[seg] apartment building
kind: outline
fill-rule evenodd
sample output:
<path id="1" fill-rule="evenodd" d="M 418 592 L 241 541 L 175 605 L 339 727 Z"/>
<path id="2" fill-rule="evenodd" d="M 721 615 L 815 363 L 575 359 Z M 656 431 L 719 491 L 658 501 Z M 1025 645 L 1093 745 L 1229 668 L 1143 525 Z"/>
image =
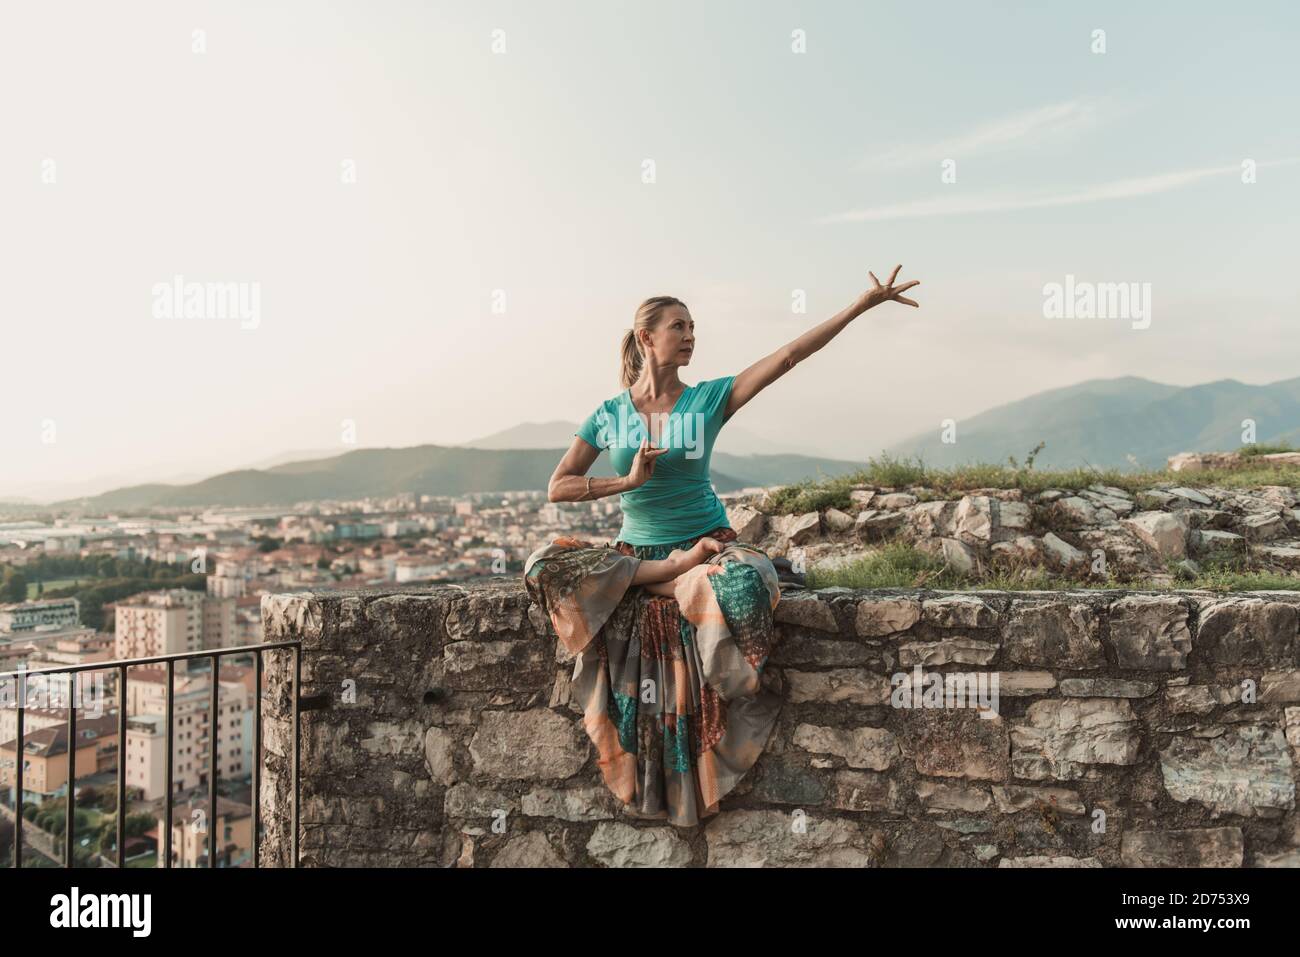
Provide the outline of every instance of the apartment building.
<path id="1" fill-rule="evenodd" d="M 164 591 L 143 593 L 118 602 L 115 607 L 115 659 L 125 659 L 191 652 L 233 646 L 237 633 L 235 618 L 235 600 L 184 589 L 169 589 Z"/>
<path id="2" fill-rule="evenodd" d="M 217 561 L 213 574 L 207 578 L 207 590 L 210 595 L 222 598 L 239 598 L 245 596 L 248 580 L 250 575 L 244 563 L 222 559 Z"/>
<path id="3" fill-rule="evenodd" d="M 264 635 L 261 608 L 261 595 L 245 596 L 236 600 L 236 626 L 237 634 L 235 644 L 241 646 L 262 643 Z"/>
<path id="4" fill-rule="evenodd" d="M 208 804 L 205 798 L 175 804 L 172 811 L 172 866 L 178 868 L 208 867 L 209 826 L 216 828 L 217 867 L 242 867 L 251 861 L 253 812 L 250 806 L 218 796 L 215 821 L 209 822 L 207 812 Z M 164 853 L 164 819 L 159 816 L 154 834 L 159 855 Z"/>
<path id="5" fill-rule="evenodd" d="M 36 642 L 36 649 L 28 658 L 28 668 L 33 670 L 71 665 L 80 665 L 111 661 L 115 645 L 114 635 L 89 628 L 78 628 L 48 636 L 39 636 Z"/>
<path id="6" fill-rule="evenodd" d="M 75 597 L 30 601 L 0 605 L 0 635 L 13 636 L 24 636 L 40 631 L 74 628 L 80 626 L 79 603 Z"/>
<path id="7" fill-rule="evenodd" d="M 24 728 L 25 736 L 30 736 L 33 732 L 48 728 L 67 725 L 67 709 L 62 707 L 50 707 L 37 705 L 26 707 L 24 715 Z M 17 737 L 17 710 L 7 699 L 4 707 L 0 707 L 0 741 L 11 741 Z M 29 698 L 34 697 L 33 689 L 28 688 Z M 40 689 L 35 689 L 37 697 Z"/>
<path id="8" fill-rule="evenodd" d="M 66 792 L 68 765 L 68 730 L 65 723 L 26 733 L 22 750 L 24 798 L 35 803 Z M 116 767 L 118 747 L 116 714 L 77 721 L 74 761 L 75 773 L 78 778 L 111 770 Z M 16 793 L 16 765 L 18 748 L 16 739 L 10 738 L 0 744 L 0 787 L 10 790 L 9 801 L 12 805 Z"/>
<path id="9" fill-rule="evenodd" d="M 153 800 L 166 795 L 166 676 L 163 668 L 134 668 L 128 680 L 128 714 L 126 747 L 127 787 L 140 789 L 145 800 Z M 173 704 L 173 792 L 184 792 L 208 783 L 210 743 L 212 737 L 209 675 L 201 674 L 177 675 Z M 218 777 L 232 778 L 252 775 L 254 719 L 251 666 L 222 667 L 218 693 L 218 715 L 216 728 Z"/>

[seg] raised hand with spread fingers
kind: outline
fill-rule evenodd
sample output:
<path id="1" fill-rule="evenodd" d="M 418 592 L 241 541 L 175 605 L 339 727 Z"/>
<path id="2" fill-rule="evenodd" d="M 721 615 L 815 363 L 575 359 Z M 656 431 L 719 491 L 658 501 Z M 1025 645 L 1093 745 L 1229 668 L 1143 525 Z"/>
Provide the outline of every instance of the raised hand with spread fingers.
<path id="1" fill-rule="evenodd" d="M 915 307 L 920 307 L 917 302 L 901 294 L 920 283 L 918 279 L 895 286 L 894 284 L 902 265 L 898 265 L 894 269 L 887 283 L 881 284 L 872 271 L 868 273 L 873 283 L 873 288 L 862 294 L 856 302 L 862 312 L 884 302 L 895 301 Z"/>

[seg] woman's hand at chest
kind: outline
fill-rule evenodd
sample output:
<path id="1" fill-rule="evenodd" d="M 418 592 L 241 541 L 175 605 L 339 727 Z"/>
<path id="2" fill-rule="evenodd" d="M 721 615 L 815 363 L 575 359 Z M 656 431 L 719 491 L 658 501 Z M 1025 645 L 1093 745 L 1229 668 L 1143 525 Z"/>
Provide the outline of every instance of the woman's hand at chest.
<path id="1" fill-rule="evenodd" d="M 655 464 L 659 456 L 670 450 L 666 448 L 657 448 L 650 445 L 648 439 L 643 438 L 642 442 L 635 455 L 627 477 L 632 487 L 638 487 L 646 483 L 653 476 Z"/>

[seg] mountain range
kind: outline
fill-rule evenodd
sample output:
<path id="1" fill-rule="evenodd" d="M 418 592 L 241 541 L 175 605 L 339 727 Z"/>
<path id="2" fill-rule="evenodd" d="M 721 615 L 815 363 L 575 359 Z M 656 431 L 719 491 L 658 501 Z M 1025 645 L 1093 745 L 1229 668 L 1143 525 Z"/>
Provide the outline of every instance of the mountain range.
<path id="1" fill-rule="evenodd" d="M 1186 387 L 1167 385 L 1136 377 L 1092 380 L 1045 392 L 991 409 L 955 424 L 956 442 L 944 443 L 940 428 L 889 447 L 886 451 L 895 456 L 921 459 L 928 465 L 942 467 L 975 462 L 1005 463 L 1010 455 L 1021 461 L 1041 440 L 1047 444 L 1034 460 L 1036 468 L 1113 467 L 1163 468 L 1169 456 L 1186 451 L 1228 451 L 1243 445 L 1243 421 L 1254 421 L 1256 442 L 1300 444 L 1300 377 L 1264 385 L 1251 385 L 1228 379 Z"/>
<path id="2" fill-rule="evenodd" d="M 1040 441 L 1047 444 L 1034 460 L 1037 467 L 1159 468 L 1176 452 L 1236 449 L 1243 443 L 1243 420 L 1254 420 L 1257 442 L 1300 445 L 1300 378 L 1255 386 L 1228 379 L 1192 386 L 1172 386 L 1137 377 L 1090 380 L 1005 404 L 956 423 L 955 442 L 945 443 L 939 429 L 890 446 L 884 452 L 941 467 L 973 462 L 1004 462 L 1011 456 L 1021 461 Z M 335 455 L 319 452 L 279 455 L 260 464 L 184 484 L 141 483 L 53 505 L 99 511 L 119 511 L 161 507 L 285 505 L 310 500 L 380 497 L 406 492 L 441 495 L 545 488 L 560 456 L 570 443 L 577 424 L 560 420 L 522 424 L 462 445 L 362 449 Z M 797 451 L 732 424 L 723 431 L 711 458 L 711 477 L 718 492 L 852 473 L 864 463 L 819 455 L 807 448 Z M 600 455 L 590 475 L 613 476 L 607 453 Z"/>
<path id="3" fill-rule="evenodd" d="M 54 507 L 75 507 L 99 512 L 174 507 L 284 505 L 304 501 L 388 496 L 404 493 L 451 495 L 479 492 L 545 489 L 564 449 L 484 449 L 426 445 L 403 448 L 361 449 L 326 458 L 285 463 L 266 469 L 245 469 L 225 473 L 187 485 L 143 484 L 114 490 L 89 498 L 56 503 Z M 716 491 L 725 492 L 753 486 L 784 484 L 808 477 L 842 475 L 854 471 L 860 463 L 797 455 L 737 456 L 715 450 L 711 458 L 711 477 Z M 606 453 L 601 455 L 588 474 L 597 477 L 615 475 Z"/>

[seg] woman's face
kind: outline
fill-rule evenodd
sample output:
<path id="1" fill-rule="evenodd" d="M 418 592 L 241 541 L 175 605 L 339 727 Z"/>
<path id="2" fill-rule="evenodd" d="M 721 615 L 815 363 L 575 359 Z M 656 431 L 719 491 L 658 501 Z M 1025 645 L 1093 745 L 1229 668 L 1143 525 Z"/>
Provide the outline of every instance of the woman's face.
<path id="1" fill-rule="evenodd" d="M 695 324 L 685 307 L 675 305 L 666 307 L 660 322 L 652 331 L 643 334 L 649 339 L 649 346 L 646 350 L 647 355 L 653 355 L 659 365 L 688 365 L 693 353 Z"/>

